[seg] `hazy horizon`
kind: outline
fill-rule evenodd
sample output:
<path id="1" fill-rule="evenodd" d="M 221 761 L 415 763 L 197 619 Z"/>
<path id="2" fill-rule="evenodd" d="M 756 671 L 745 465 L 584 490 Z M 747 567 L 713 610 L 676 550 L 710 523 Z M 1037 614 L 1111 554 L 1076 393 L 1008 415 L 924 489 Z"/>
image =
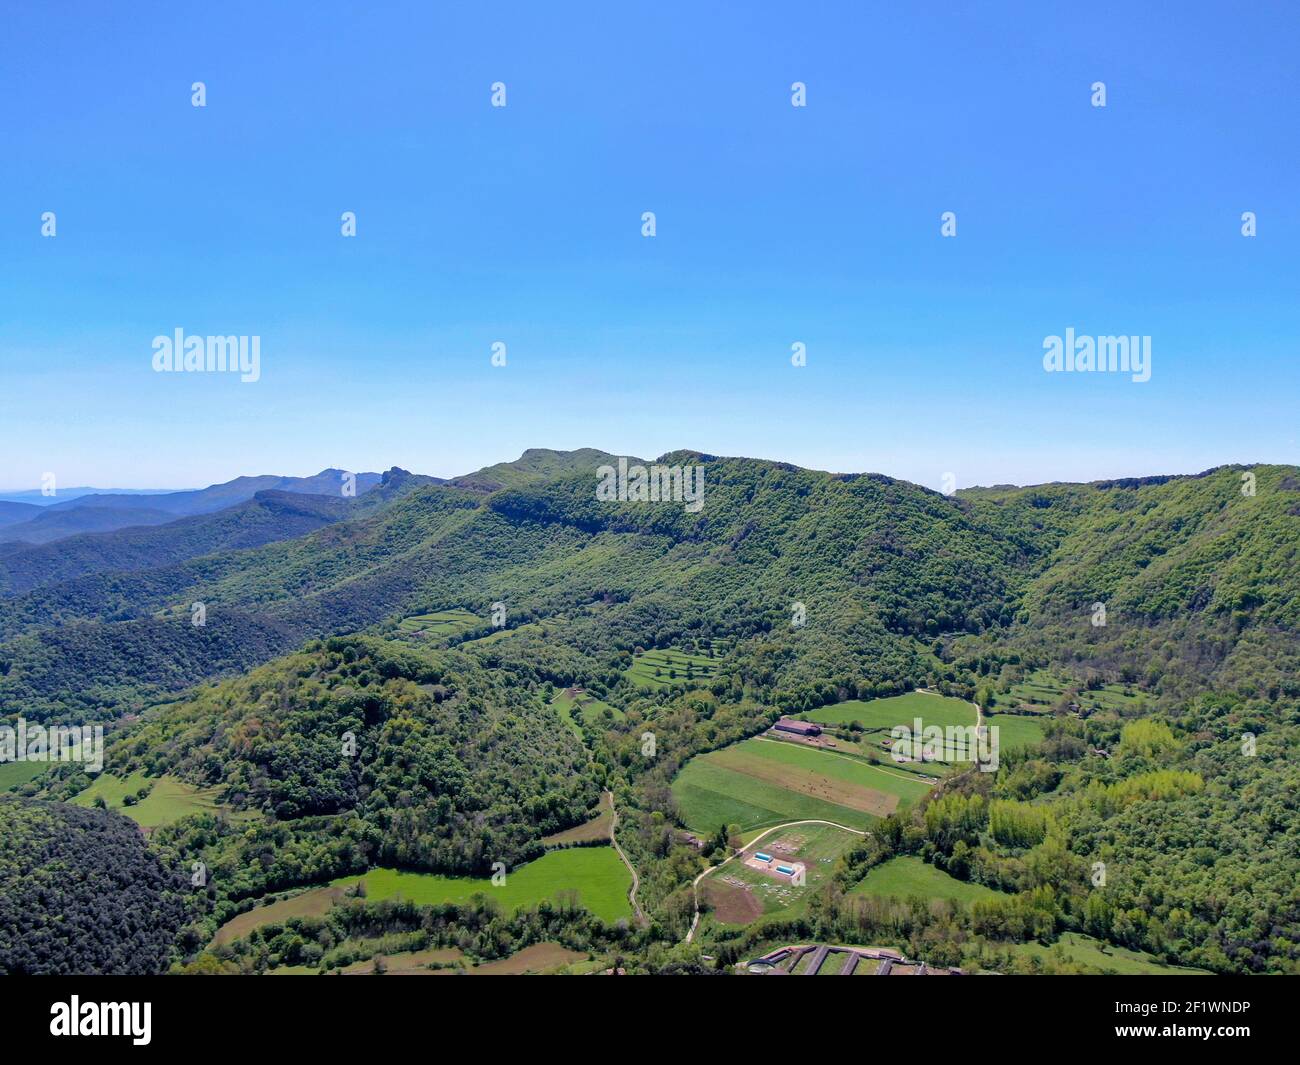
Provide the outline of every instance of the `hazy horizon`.
<path id="1" fill-rule="evenodd" d="M 267 476 L 308 478 L 332 469 L 361 473 L 383 473 L 392 468 L 402 469 L 409 473 L 450 480 L 495 465 L 517 461 L 526 450 L 573 451 L 589 449 L 651 462 L 662 456 L 682 451 L 695 452 L 719 459 L 741 459 L 789 464 L 813 471 L 839 475 L 854 474 L 879 474 L 939 491 L 943 470 L 931 483 L 896 474 L 886 469 L 830 469 L 770 455 L 736 455 L 688 447 L 676 447 L 664 450 L 615 451 L 585 443 L 567 448 L 556 448 L 536 444 L 504 457 L 488 458 L 468 468 L 438 470 L 412 467 L 399 462 L 372 466 L 350 466 L 332 463 L 291 471 L 276 470 L 242 471 L 202 483 L 176 488 L 159 488 L 154 486 L 84 485 L 59 489 L 55 497 L 45 497 L 50 504 L 67 500 L 71 493 L 101 493 L 162 494 L 197 491 L 245 477 L 252 478 Z M 1249 462 L 1234 459 L 1195 469 L 1181 470 L 1136 470 L 1081 478 L 1051 478 L 1039 481 L 990 480 L 967 484 L 958 479 L 956 488 L 1029 487 L 1053 483 L 1086 483 L 1115 480 L 1195 476 L 1220 467 L 1244 467 L 1300 464 L 1270 459 Z M 40 493 L 37 485 L 24 487 L 0 487 L 0 502 L 22 494 Z"/>

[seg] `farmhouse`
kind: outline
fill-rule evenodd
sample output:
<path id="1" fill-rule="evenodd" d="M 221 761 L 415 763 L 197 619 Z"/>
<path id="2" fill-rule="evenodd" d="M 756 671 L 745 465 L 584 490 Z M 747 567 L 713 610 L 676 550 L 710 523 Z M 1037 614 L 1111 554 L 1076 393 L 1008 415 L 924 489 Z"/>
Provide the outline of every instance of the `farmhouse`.
<path id="1" fill-rule="evenodd" d="M 821 727 L 813 723 L 783 718 L 776 722 L 774 729 L 781 731 L 803 736 L 817 736 L 821 734 Z"/>

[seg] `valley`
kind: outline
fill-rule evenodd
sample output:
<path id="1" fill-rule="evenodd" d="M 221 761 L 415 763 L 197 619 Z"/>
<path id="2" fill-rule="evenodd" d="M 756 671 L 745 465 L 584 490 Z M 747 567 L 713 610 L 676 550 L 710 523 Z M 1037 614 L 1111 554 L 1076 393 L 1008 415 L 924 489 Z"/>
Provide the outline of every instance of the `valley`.
<path id="1" fill-rule="evenodd" d="M 589 450 L 535 453 L 447 481 L 389 470 L 355 500 L 265 492 L 204 514 L 0 551 L 0 712 L 7 719 L 106 724 L 106 772 L 95 777 L 71 763 L 0 765 L 0 801 L 31 811 L 16 826 L 68 815 L 133 833 L 158 867 L 157 898 L 180 899 L 148 960 L 157 971 L 297 974 L 560 968 L 566 971 L 735 972 L 784 943 L 873 944 L 937 971 L 1127 971 L 1144 966 L 1228 973 L 1296 971 L 1295 857 L 1287 851 L 1300 731 L 1295 635 L 1298 471 L 1254 466 L 1260 495 L 1244 501 L 1235 467 L 1190 478 L 938 493 L 879 475 L 833 475 L 775 463 L 673 451 L 661 463 L 702 466 L 709 489 L 702 510 L 595 498 L 596 469 L 617 457 Z M 895 730 L 974 728 L 996 729 L 999 759 L 990 772 L 957 757 L 899 755 Z M 0 874 L 16 900 L 41 879 L 37 848 Z M 0 968 L 38 972 L 44 954 L 0 949 Z M 1111 605 L 1104 628 L 1091 623 L 1099 597 Z M 831 952 L 823 974 L 837 974 L 850 960 Z"/>

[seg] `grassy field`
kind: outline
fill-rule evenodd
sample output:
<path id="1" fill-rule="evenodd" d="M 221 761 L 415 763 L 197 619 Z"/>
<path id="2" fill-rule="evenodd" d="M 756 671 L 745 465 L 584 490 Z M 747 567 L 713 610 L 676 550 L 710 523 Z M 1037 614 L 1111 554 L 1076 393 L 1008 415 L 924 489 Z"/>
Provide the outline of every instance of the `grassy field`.
<path id="1" fill-rule="evenodd" d="M 218 930 L 214 943 L 228 942 L 246 935 L 255 928 L 296 917 L 319 916 L 347 897 L 347 891 L 364 881 L 368 902 L 400 897 L 420 905 L 465 901 L 478 892 L 498 901 L 507 912 L 534 906 L 567 890 L 577 891 L 578 903 L 608 922 L 633 916 L 627 896 L 632 876 L 611 847 L 597 846 L 553 851 L 507 874 L 506 883 L 496 888 L 488 878 L 453 877 L 376 867 L 362 875 L 339 878 L 329 885 L 313 888 L 291 897 L 240 914 Z"/>
<path id="2" fill-rule="evenodd" d="M 151 829 L 172 823 L 192 814 L 226 810 L 215 800 L 220 788 L 200 789 L 168 774 L 152 779 L 137 771 L 124 779 L 104 773 L 99 774 L 91 785 L 71 800 L 76 805 L 92 807 L 96 798 L 104 798 L 107 807 L 135 820 L 142 828 Z M 149 785 L 153 785 L 147 797 L 131 805 L 125 805 L 124 799 Z M 251 814 L 232 816 L 250 818 Z"/>
<path id="3" fill-rule="evenodd" d="M 799 819 L 822 819 L 862 830 L 897 807 L 912 804 L 930 789 L 927 783 L 851 757 L 811 747 L 761 738 L 755 738 L 690 760 L 671 785 L 685 823 L 696 832 L 711 834 L 722 824 L 737 824 L 743 830 Z"/>
<path id="4" fill-rule="evenodd" d="M 871 869 L 865 878 L 853 888 L 852 893 L 885 897 L 907 898 L 917 896 L 929 899 L 946 899 L 966 903 L 979 899 L 996 897 L 999 893 L 985 886 L 961 881 L 912 855 L 906 855 L 891 859 Z"/>
<path id="5" fill-rule="evenodd" d="M 211 944 L 218 945 L 236 940 L 264 925 L 283 922 L 291 918 L 319 917 L 344 897 L 342 889 L 333 887 L 324 887 L 309 890 L 294 896 L 254 908 L 236 916 L 218 929 Z"/>
<path id="6" fill-rule="evenodd" d="M 584 738 L 587 729 L 604 730 L 612 724 L 623 721 L 626 717 L 622 711 L 589 695 L 581 694 L 574 698 L 565 689 L 557 692 L 551 704 L 565 724 L 580 740 Z"/>
<path id="7" fill-rule="evenodd" d="M 452 636 L 484 624 L 483 619 L 462 608 L 408 617 L 398 623 L 398 632 L 403 636 L 426 640 L 436 640 Z"/>
<path id="8" fill-rule="evenodd" d="M 601 839 L 606 841 L 610 836 L 613 813 L 612 796 L 607 792 L 602 794 L 597 815 L 585 823 L 542 838 L 542 842 L 549 847 Z"/>
<path id="9" fill-rule="evenodd" d="M 676 685 L 691 683 L 708 685 L 716 676 L 720 659 L 697 654 L 690 654 L 673 649 L 655 649 L 636 656 L 625 675 L 636 685 L 654 690 Z"/>
<path id="10" fill-rule="evenodd" d="M 788 919 L 805 914 L 810 897 L 829 876 L 837 859 L 860 838 L 855 834 L 824 825 L 799 825 L 769 833 L 760 843 L 746 848 L 746 854 L 752 855 L 755 851 L 766 853 L 781 861 L 802 863 L 805 867 L 805 884 L 799 888 L 783 877 L 775 877 L 746 865 L 741 858 L 734 859 L 709 876 L 703 884 L 704 895 L 712 907 L 712 920 L 725 925 L 744 925 L 769 916 Z"/>
<path id="11" fill-rule="evenodd" d="M 379 868 L 371 870 L 362 876 L 345 877 L 333 882 L 332 887 L 348 887 L 364 880 L 367 900 L 376 901 L 398 897 L 420 904 L 464 901 L 478 892 L 498 901 L 506 912 L 532 907 L 565 891 L 577 892 L 577 903 L 607 922 L 632 916 L 627 896 L 631 883 L 630 873 L 611 847 L 596 846 L 552 851 L 540 858 L 508 873 L 504 884 L 498 888 L 485 878 L 449 877 L 434 874 Z"/>
<path id="12" fill-rule="evenodd" d="M 0 763 L 0 793 L 28 782 L 43 774 L 51 766 L 49 762 L 24 761 Z"/>
<path id="13" fill-rule="evenodd" d="M 950 763 L 935 761 L 918 762 L 908 761 L 895 762 L 891 757 L 889 748 L 882 745 L 881 740 L 886 734 L 879 732 L 858 734 L 853 737 L 847 737 L 842 734 L 833 739 L 826 737 L 828 746 L 833 752 L 862 759 L 896 773 L 908 775 L 931 782 L 958 768 Z M 782 737 L 772 736 L 776 740 Z"/>
<path id="14" fill-rule="evenodd" d="M 1042 724 L 1033 717 L 1018 715 L 989 713 L 985 715 L 985 723 L 991 727 L 996 726 L 998 730 L 999 751 L 1009 751 L 1038 743 L 1043 739 L 1044 731 Z"/>
<path id="15" fill-rule="evenodd" d="M 915 718 L 922 718 L 923 726 L 973 725 L 977 722 L 973 705 L 958 699 L 916 692 L 910 692 L 902 695 L 866 701 L 852 700 L 823 707 L 798 715 L 802 719 L 833 725 L 861 723 L 865 729 L 888 731 L 896 725 L 912 726 Z"/>
<path id="16" fill-rule="evenodd" d="M 1001 948 L 1015 955 L 1046 959 L 1054 957 L 1089 966 L 1102 972 L 1123 975 L 1163 974 L 1174 975 L 1209 975 L 1208 971 L 1165 964 L 1153 956 L 1106 943 L 1085 935 L 1067 932 L 1062 935 L 1057 943 L 1049 946 L 1038 943 L 1014 944 Z"/>

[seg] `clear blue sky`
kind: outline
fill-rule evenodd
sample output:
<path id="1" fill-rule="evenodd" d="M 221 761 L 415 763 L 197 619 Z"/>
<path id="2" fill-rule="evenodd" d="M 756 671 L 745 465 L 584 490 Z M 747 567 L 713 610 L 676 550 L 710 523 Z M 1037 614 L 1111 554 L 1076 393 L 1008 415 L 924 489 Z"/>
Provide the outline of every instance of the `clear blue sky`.
<path id="1" fill-rule="evenodd" d="M 299 4 L 6 4 L 0 62 L 0 489 L 33 488 L 48 470 L 64 485 L 190 487 L 250 473 L 308 474 L 327 466 L 456 474 L 536 446 L 591 446 L 650 457 L 677 447 L 776 458 L 825 469 L 880 471 L 936 487 L 947 470 L 963 485 L 1194 471 L 1229 461 L 1300 461 L 1300 63 L 1296 4 L 731 4 L 656 4 Z M 1153 379 L 1044 373 L 1042 339 L 1066 331 L 1152 335 Z M 152 338 L 180 327 L 192 334 L 259 334 L 262 380 L 152 372 Z M 940 237 L 941 212 L 957 212 L 958 237 Z M 358 212 L 358 237 L 339 236 L 344 210 Z M 791 82 L 807 83 L 808 107 L 790 107 Z M 507 83 L 508 107 L 490 107 L 490 84 Z M 40 237 L 43 211 L 57 212 L 57 238 Z M 1259 237 L 1239 235 L 1245 210 L 1257 212 Z M 1090 106 L 1090 85 L 1107 83 L 1108 107 Z M 207 108 L 191 107 L 190 84 L 206 82 Z M 508 366 L 489 365 L 492 342 L 507 343 Z M 657 212 L 658 236 L 639 235 L 645 210 Z M 807 344 L 808 366 L 789 365 L 794 341 Z"/>

